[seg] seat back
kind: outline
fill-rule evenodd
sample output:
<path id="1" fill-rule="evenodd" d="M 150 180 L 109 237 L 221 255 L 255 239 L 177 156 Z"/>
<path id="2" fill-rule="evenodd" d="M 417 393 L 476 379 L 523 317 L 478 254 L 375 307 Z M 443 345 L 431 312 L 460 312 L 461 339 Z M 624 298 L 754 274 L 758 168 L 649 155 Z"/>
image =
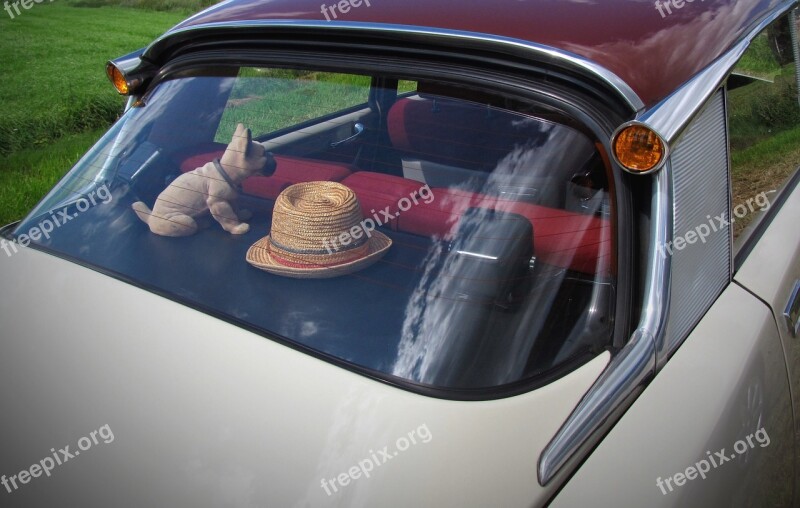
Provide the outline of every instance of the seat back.
<path id="1" fill-rule="evenodd" d="M 451 239 L 465 213 L 472 208 L 481 208 L 518 215 L 527 218 L 533 227 L 533 245 L 537 259 L 544 263 L 588 274 L 606 276 L 611 273 L 611 228 L 608 219 L 477 193 L 446 188 L 431 188 L 433 199 L 423 200 L 419 194 L 421 183 L 399 177 L 377 173 L 359 172 L 346 177 L 342 183 L 352 189 L 358 198 L 365 216 L 370 217 L 376 211 L 387 209 L 393 218 L 386 226 L 395 230 L 420 235 Z M 416 192 L 418 196 L 411 207 L 404 211 L 399 210 L 398 202 Z"/>
<path id="2" fill-rule="evenodd" d="M 463 170 L 488 172 L 494 169 L 499 161 L 513 149 L 515 142 L 525 142 L 514 132 L 507 132 L 511 122 L 502 111 L 477 104 L 429 95 L 421 95 L 398 100 L 388 112 L 388 131 L 392 146 L 403 159 L 418 159 Z"/>
<path id="3" fill-rule="evenodd" d="M 314 181 L 341 181 L 352 173 L 353 169 L 351 165 L 312 159 L 281 155 L 274 155 L 276 166 L 275 172 L 270 176 L 254 176 L 245 180 L 242 185 L 243 192 L 250 195 L 275 200 L 281 191 L 293 184 Z M 178 160 L 181 171 L 186 172 L 191 171 L 221 156 L 227 145 L 216 143 L 212 143 L 196 147 L 192 155 L 185 155 L 173 156 Z"/>

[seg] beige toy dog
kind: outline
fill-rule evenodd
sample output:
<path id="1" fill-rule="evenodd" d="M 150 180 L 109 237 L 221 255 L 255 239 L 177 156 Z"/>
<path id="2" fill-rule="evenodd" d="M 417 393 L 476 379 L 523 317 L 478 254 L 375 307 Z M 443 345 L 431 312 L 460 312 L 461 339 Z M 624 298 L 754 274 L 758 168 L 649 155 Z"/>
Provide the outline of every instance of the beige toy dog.
<path id="1" fill-rule="evenodd" d="M 147 224 L 152 232 L 159 235 L 173 237 L 190 236 L 198 230 L 197 219 L 209 213 L 231 234 L 243 234 L 249 232 L 249 225 L 241 221 L 233 205 L 238 195 L 238 189 L 242 181 L 251 176 L 274 171 L 275 161 L 262 144 L 252 141 L 252 132 L 239 123 L 232 140 L 221 158 L 180 176 L 171 183 L 158 197 L 152 210 L 144 202 L 136 202 L 131 206 L 140 219 Z"/>

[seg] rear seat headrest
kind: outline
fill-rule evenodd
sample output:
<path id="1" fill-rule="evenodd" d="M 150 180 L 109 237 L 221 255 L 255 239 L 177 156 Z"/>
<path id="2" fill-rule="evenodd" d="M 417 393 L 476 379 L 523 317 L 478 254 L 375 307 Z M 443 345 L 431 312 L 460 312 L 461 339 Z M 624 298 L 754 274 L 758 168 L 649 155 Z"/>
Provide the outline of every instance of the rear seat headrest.
<path id="1" fill-rule="evenodd" d="M 404 152 L 409 156 L 461 168 L 483 171 L 495 169 L 497 163 L 512 150 L 516 142 L 524 142 L 515 128 L 515 115 L 474 103 L 452 100 L 441 100 L 416 96 L 401 99 L 394 104 L 388 114 L 388 132 L 394 149 Z"/>

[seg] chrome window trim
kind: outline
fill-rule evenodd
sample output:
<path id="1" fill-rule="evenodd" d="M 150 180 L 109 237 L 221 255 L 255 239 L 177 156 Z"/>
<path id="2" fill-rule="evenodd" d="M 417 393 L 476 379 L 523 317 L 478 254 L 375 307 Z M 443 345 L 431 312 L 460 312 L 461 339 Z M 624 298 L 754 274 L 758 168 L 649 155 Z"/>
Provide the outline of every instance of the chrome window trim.
<path id="1" fill-rule="evenodd" d="M 645 107 L 642 100 L 625 81 L 611 71 L 584 57 L 567 51 L 525 40 L 476 32 L 452 30 L 410 25 L 385 24 L 358 22 L 295 20 L 252 20 L 244 21 L 208 23 L 175 29 L 161 36 L 148 46 L 143 56 L 145 60 L 173 39 L 199 32 L 230 29 L 286 29 L 290 30 L 309 29 L 329 31 L 354 31 L 387 35 L 420 35 L 432 38 L 445 38 L 460 41 L 477 42 L 492 46 L 516 48 L 530 53 L 532 59 L 546 63 L 556 62 L 563 67 L 591 77 L 597 78 L 618 94 L 631 109 L 631 114 L 641 110 Z"/>
<path id="2" fill-rule="evenodd" d="M 614 356 L 609 364 L 547 446 L 539 458 L 538 478 L 541 485 L 545 485 L 583 448 L 591 441 L 597 440 L 601 431 L 616 411 L 633 402 L 634 397 L 648 378 L 656 373 L 656 352 L 663 348 L 669 307 L 671 272 L 671 257 L 658 255 L 658 247 L 672 237 L 673 213 L 670 162 L 668 166 L 653 176 L 653 198 L 651 206 L 650 239 L 647 272 L 650 276 L 646 282 L 643 311 L 638 326 L 629 342 Z"/>
<path id="3" fill-rule="evenodd" d="M 674 142 L 690 122 L 727 78 L 729 74 L 749 46 L 752 40 L 772 23 L 792 9 L 797 4 L 797 0 L 785 0 L 760 21 L 747 35 L 713 63 L 656 105 L 638 114 L 636 120 L 651 128 L 669 143 Z"/>

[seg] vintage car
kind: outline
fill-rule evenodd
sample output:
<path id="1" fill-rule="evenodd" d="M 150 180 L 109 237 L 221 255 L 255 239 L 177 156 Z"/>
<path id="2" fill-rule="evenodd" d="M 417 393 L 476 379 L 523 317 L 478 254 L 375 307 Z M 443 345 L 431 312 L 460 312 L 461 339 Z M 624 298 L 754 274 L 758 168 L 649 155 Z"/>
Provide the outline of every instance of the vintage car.
<path id="1" fill-rule="evenodd" d="M 345 0 L 328 4 L 305 0 L 227 0 L 190 18 L 141 50 L 108 63 L 107 74 L 128 103 L 123 116 L 23 221 L 2 228 L 0 320 L 0 506 L 361 507 L 800 506 L 800 150 L 796 1 L 478 1 Z"/>

